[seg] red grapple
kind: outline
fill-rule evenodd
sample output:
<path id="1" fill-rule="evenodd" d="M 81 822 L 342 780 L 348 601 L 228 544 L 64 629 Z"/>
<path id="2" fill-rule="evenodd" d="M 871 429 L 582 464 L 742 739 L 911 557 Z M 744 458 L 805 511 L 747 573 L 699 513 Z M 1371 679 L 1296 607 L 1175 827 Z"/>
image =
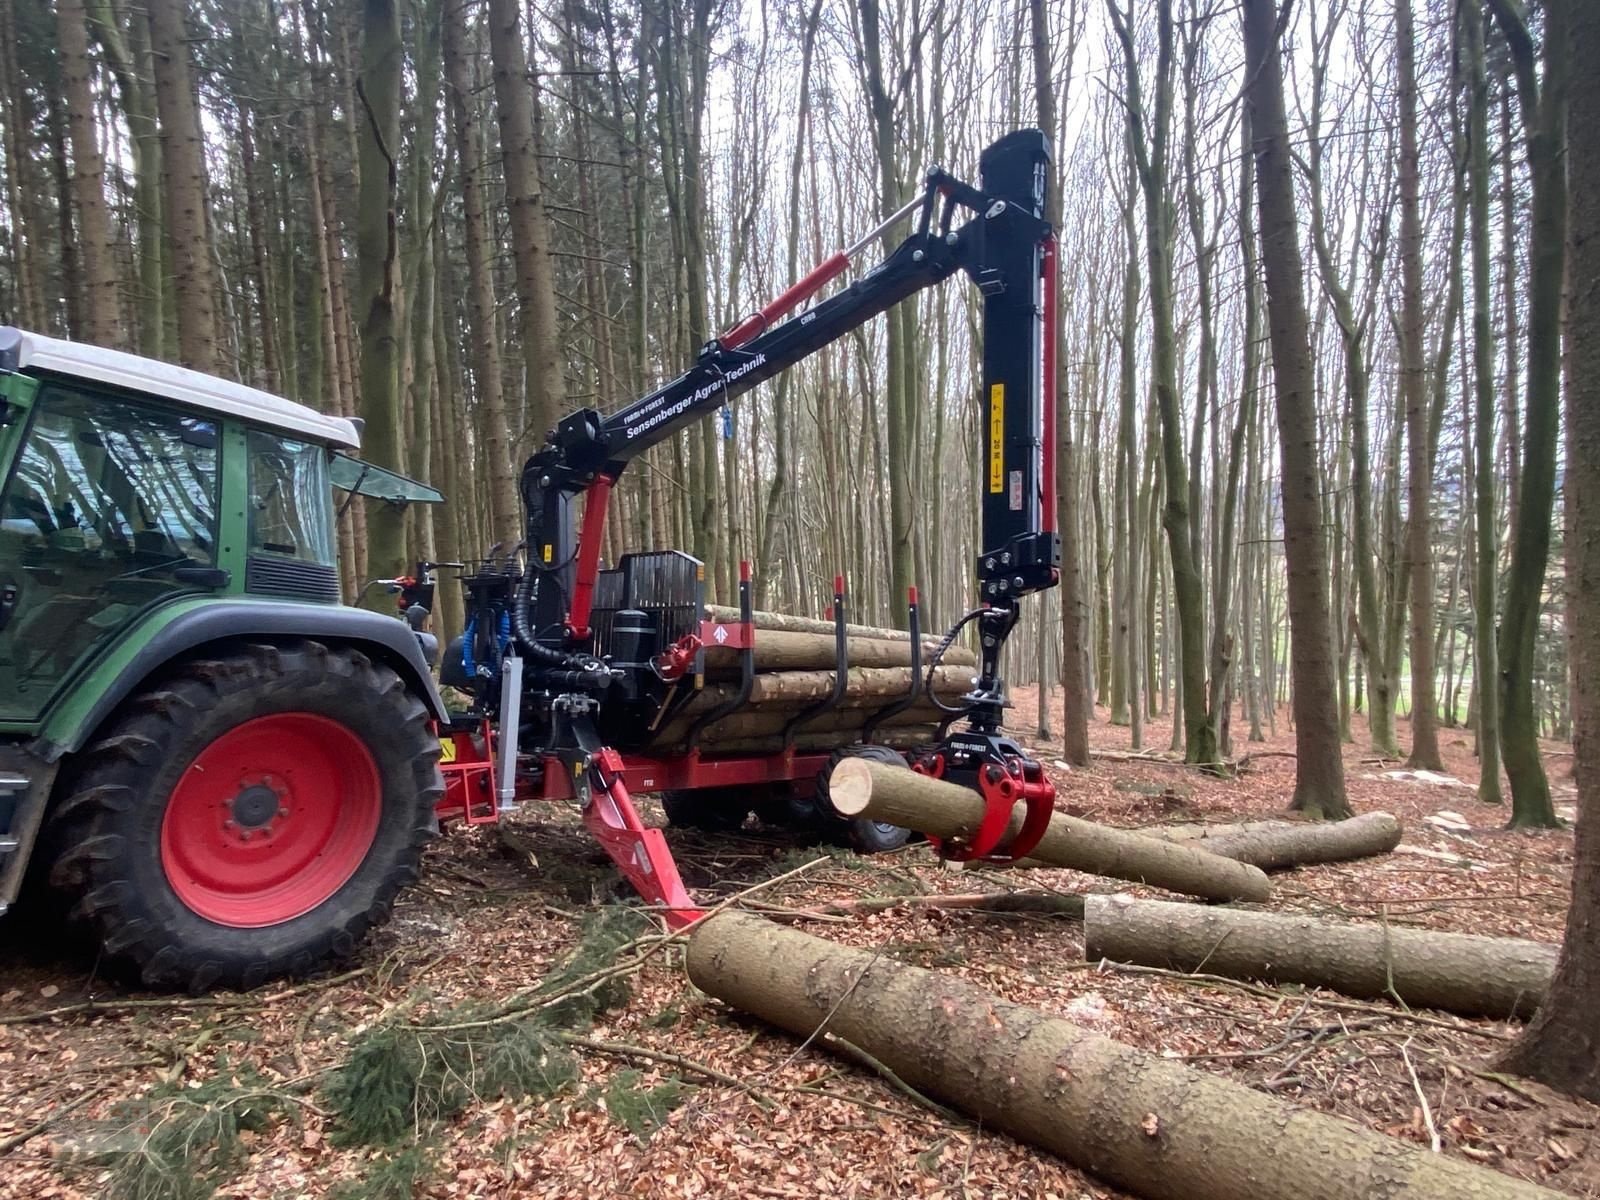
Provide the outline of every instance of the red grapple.
<path id="1" fill-rule="evenodd" d="M 1042 838 L 1051 820 L 1055 790 L 1037 762 L 1012 757 L 1004 764 L 989 761 L 978 769 L 975 787 L 985 802 L 985 814 L 973 838 L 965 844 L 952 844 L 929 834 L 928 841 L 943 857 L 953 861 L 1015 862 L 1030 855 Z M 936 754 L 913 763 L 912 770 L 933 778 L 945 778 L 945 755 Z M 1024 823 L 1002 853 L 998 852 L 1017 802 L 1026 804 Z"/>

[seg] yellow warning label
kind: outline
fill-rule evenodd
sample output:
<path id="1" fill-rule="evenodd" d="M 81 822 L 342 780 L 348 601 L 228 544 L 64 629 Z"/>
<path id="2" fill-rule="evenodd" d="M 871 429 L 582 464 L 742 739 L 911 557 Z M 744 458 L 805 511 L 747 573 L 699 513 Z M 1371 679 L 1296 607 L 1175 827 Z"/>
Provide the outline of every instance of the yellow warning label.
<path id="1" fill-rule="evenodd" d="M 542 554 L 544 563 L 548 564 L 552 562 L 553 556 L 553 546 L 549 544 L 543 545 Z"/>
<path id="2" fill-rule="evenodd" d="M 989 416 L 989 493 L 1000 494 L 1004 489 L 1004 386 L 1002 382 L 991 385 Z"/>
<path id="3" fill-rule="evenodd" d="M 443 763 L 451 763 L 456 761 L 457 753 L 455 744 L 453 738 L 441 738 L 441 748 L 440 761 Z"/>

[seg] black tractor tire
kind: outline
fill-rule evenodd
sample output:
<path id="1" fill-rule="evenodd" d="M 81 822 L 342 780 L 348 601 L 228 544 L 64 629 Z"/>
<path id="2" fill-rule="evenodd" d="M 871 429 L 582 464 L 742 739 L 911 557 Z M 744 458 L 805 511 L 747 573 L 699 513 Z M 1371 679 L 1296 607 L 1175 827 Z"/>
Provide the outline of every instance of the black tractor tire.
<path id="1" fill-rule="evenodd" d="M 304 973 L 331 958 L 349 957 L 372 927 L 387 920 L 397 892 L 416 878 L 421 849 L 435 829 L 434 806 L 443 793 L 438 744 L 427 707 L 394 670 L 352 648 L 296 641 L 277 645 L 244 645 L 181 664 L 121 706 L 67 768 L 42 832 L 50 885 L 70 903 L 69 917 L 97 937 L 107 966 L 157 989 L 253 988 L 276 976 Z M 207 778 L 235 777 L 220 802 L 207 791 L 201 755 L 228 765 Z M 290 763 L 277 731 L 290 729 L 316 753 Z M 219 875 L 203 876 L 183 854 L 212 855 Z M 282 884 L 270 873 L 288 870 Z"/>
<path id="2" fill-rule="evenodd" d="M 835 767 L 846 758 L 862 758 L 894 766 L 906 767 L 906 759 L 899 751 L 886 746 L 866 744 L 842 747 L 832 753 L 823 772 L 817 776 L 816 805 L 820 814 L 842 829 L 845 839 L 860 854 L 869 855 L 899 849 L 911 840 L 913 831 L 895 825 L 872 821 L 864 817 L 842 818 L 834 810 L 828 792 L 828 782 Z"/>
<path id="3" fill-rule="evenodd" d="M 717 787 L 663 792 L 660 798 L 670 824 L 682 828 L 692 828 L 711 833 L 730 833 L 740 829 L 751 811 L 753 790 L 745 787 Z"/>

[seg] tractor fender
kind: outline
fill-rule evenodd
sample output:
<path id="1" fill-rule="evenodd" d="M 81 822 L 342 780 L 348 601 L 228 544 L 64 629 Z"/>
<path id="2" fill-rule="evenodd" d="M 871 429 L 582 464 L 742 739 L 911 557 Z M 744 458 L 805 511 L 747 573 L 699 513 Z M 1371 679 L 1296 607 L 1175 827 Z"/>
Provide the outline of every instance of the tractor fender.
<path id="1" fill-rule="evenodd" d="M 78 750 L 121 703 L 166 664 L 212 644 L 255 638 L 300 637 L 352 646 L 393 668 L 425 703 L 436 720 L 446 721 L 450 718 L 434 680 L 418 635 L 403 621 L 373 611 L 350 607 L 253 600 L 242 601 L 212 600 L 175 615 L 144 636 L 143 643 L 100 688 L 98 696 L 88 706 L 53 714 L 33 748 L 49 761 Z M 138 637 L 147 625 L 128 631 Z"/>

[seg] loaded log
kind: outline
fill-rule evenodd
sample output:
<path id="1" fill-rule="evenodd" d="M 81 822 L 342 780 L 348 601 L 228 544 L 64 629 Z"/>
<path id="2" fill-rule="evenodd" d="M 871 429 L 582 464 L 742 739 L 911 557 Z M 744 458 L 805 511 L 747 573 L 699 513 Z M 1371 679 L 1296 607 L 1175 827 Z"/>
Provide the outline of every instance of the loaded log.
<path id="1" fill-rule="evenodd" d="M 757 630 L 754 643 L 754 661 L 757 672 L 831 670 L 837 663 L 836 637 L 832 632 L 820 633 Z M 910 642 L 866 637 L 849 637 L 847 641 L 847 665 L 852 668 L 910 668 L 912 647 Z M 741 668 L 741 650 L 726 646 L 707 646 L 705 650 L 705 669 L 708 677 L 718 678 L 736 675 Z M 976 662 L 970 651 L 953 649 L 945 657 L 945 665 L 972 667 Z"/>
<path id="2" fill-rule="evenodd" d="M 757 610 L 752 615 L 752 623 L 758 631 L 779 631 L 834 636 L 835 626 L 833 621 Z M 910 633 L 904 630 L 852 623 L 846 623 L 847 637 L 889 641 L 910 642 Z M 731 625 L 740 624 L 739 610 L 735 607 L 708 605 L 704 611 L 706 620 Z M 953 644 L 945 653 L 943 662 L 975 665 L 976 659 L 971 650 Z M 924 635 L 922 639 L 925 658 L 937 648 L 940 638 Z"/>
<path id="3" fill-rule="evenodd" d="M 1170 1060 L 1166 1060 L 1013 1003 L 964 980 L 833 943 L 755 916 L 731 911 L 711 916 L 691 933 L 686 961 L 691 982 L 712 996 L 821 1046 L 864 1051 L 909 1086 L 965 1110 L 987 1128 L 998 1128 L 1140 1196 L 1161 1200 L 1361 1200 L 1380 1195 L 1390 1200 L 1532 1200 L 1557 1194 L 1308 1110 Z"/>
<path id="4" fill-rule="evenodd" d="M 1274 982 L 1325 987 L 1356 998 L 1393 997 L 1406 1004 L 1492 1018 L 1530 1017 L 1543 997 L 1558 954 L 1558 947 L 1524 940 L 1445 933 L 1376 923 L 1331 922 L 1305 916 L 1216 908 L 1102 895 L 1087 898 L 1085 917 L 1085 957 Z"/>
<path id="5" fill-rule="evenodd" d="M 1057 812 L 1030 857 L 1044 864 L 1158 886 L 1168 890 L 1215 900 L 1265 900 L 1271 891 L 1267 877 L 1255 867 L 1194 848 L 1096 824 Z M 843 816 L 862 816 L 958 842 L 974 836 L 985 813 L 985 800 L 971 789 L 904 769 L 850 758 L 838 764 L 828 782 L 833 806 Z M 1021 827 L 1022 813 L 1014 813 L 1006 839 L 1014 837 Z"/>
<path id="6" fill-rule="evenodd" d="M 1214 854 L 1253 864 L 1264 871 L 1275 871 L 1301 865 L 1346 861 L 1391 853 L 1401 840 L 1402 823 L 1390 813 L 1371 812 L 1335 822 L 1264 821 L 1217 825 L 1189 824 L 1146 830 L 1152 836 L 1203 848 Z"/>

